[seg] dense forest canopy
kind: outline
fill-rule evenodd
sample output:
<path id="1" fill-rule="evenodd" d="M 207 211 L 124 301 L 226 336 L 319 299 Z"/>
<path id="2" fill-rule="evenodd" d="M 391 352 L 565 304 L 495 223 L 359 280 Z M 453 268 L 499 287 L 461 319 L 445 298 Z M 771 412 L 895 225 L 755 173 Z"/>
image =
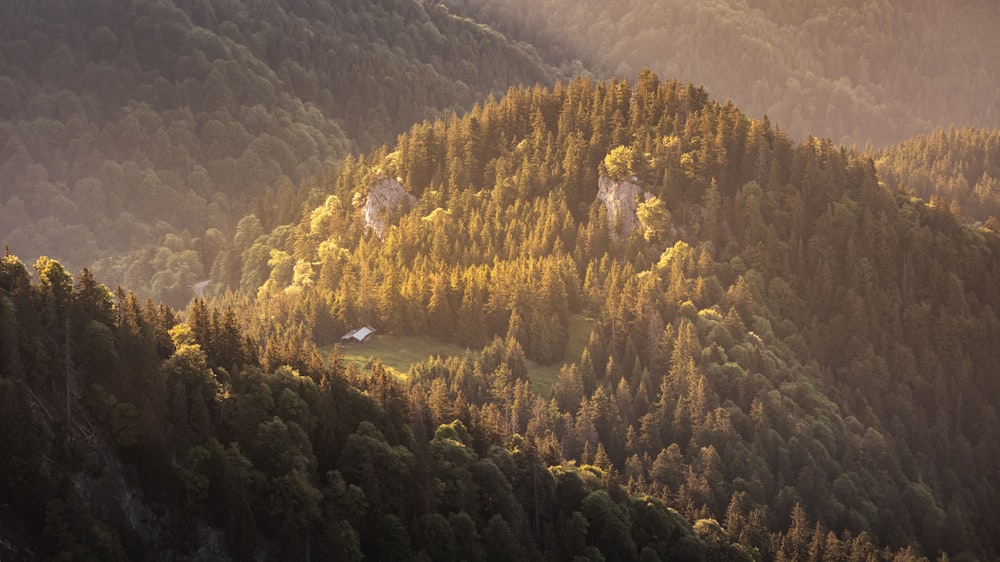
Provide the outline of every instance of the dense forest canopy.
<path id="1" fill-rule="evenodd" d="M 11 1 L 0 22 L 0 191 L 0 311 L 0 559 L 519 560 L 971 560 L 1000 558 L 1000 414 L 1000 237 L 996 217 L 997 131 L 952 126 L 883 149 L 846 147 L 827 138 L 889 142 L 949 121 L 991 124 L 996 117 L 994 6 L 971 0 L 960 7 L 866 1 L 844 4 L 576 2 L 360 0 L 36 2 Z M 376 327 L 377 337 L 420 336 L 466 349 L 450 357 L 429 357 L 398 378 L 379 361 L 348 363 L 335 341 L 360 324 Z M 632 68 L 646 63 L 710 84 L 704 87 Z M 750 110 L 711 97 L 719 87 L 747 94 Z M 555 78 L 583 73 L 577 58 L 616 79 Z M 950 76 L 947 95 L 911 69 Z M 568 353 L 571 331 L 591 330 L 581 352 Z M 554 371 L 543 388 L 527 374 L 542 365 Z M 894 53 L 915 53 L 904 68 Z M 207 297 L 190 298 L 196 281 Z"/>
<path id="2" fill-rule="evenodd" d="M 348 161 L 328 185 L 329 197 L 297 223 L 266 233 L 244 218 L 246 233 L 219 251 L 217 284 L 241 289 L 223 298 L 261 342 L 290 336 L 325 344 L 356 324 L 369 323 L 386 333 L 428 334 L 482 351 L 487 365 L 508 364 L 507 370 L 486 369 L 474 363 L 432 361 L 411 371 L 408 385 L 426 389 L 431 419 L 486 423 L 493 439 L 523 438 L 552 461 L 594 462 L 597 449 L 632 492 L 658 497 L 690 519 L 727 519 L 735 497 L 744 521 L 755 518 L 764 529 L 756 539 L 725 526 L 730 538 L 774 557 L 783 550 L 777 534 L 803 517 L 843 543 L 847 535 L 928 555 L 993 557 L 997 494 L 994 479 L 996 415 L 997 257 L 997 233 L 966 226 L 948 205 L 929 204 L 881 184 L 872 157 L 811 137 L 798 144 L 766 120 L 752 120 L 732 105 L 712 101 L 703 89 L 642 72 L 634 82 L 577 80 L 551 88 L 517 89 L 464 115 L 416 125 L 394 145 Z M 378 234 L 365 219 L 365 202 L 388 178 L 404 186 L 417 201 L 383 209 L 393 226 Z M 566 363 L 543 410 L 525 392 L 523 361 Z M 641 186 L 631 225 L 597 200 L 600 184 Z M 580 313 L 598 321 L 582 357 L 564 357 L 567 324 Z"/>
<path id="3" fill-rule="evenodd" d="M 956 213 L 973 222 L 987 222 L 993 231 L 1000 230 L 996 220 L 1000 215 L 1000 130 L 961 128 L 950 128 L 913 138 L 873 154 L 882 180 L 891 188 L 910 192 L 926 200 L 933 200 L 941 204 L 954 207 Z"/>
<path id="4" fill-rule="evenodd" d="M 993 55 L 1000 49 L 1000 10 L 992 0 L 965 0 L 958 2 L 873 0 L 786 2 L 771 0 L 717 0 L 693 2 L 678 0 L 620 0 L 601 2 L 573 0 L 445 0 L 451 9 L 488 23 L 515 38 L 530 42 L 552 61 L 580 59 L 599 75 L 633 76 L 643 66 L 665 75 L 704 84 L 715 97 L 733 99 L 747 114 L 768 115 L 798 139 L 810 134 L 861 146 L 869 142 L 881 146 L 947 126 L 1000 127 L 1000 58 Z"/>
<path id="5" fill-rule="evenodd" d="M 5 1 L 0 21 L 0 237 L 22 256 L 50 255 L 76 267 L 91 266 L 106 279 L 183 306 L 193 283 L 207 277 L 213 248 L 255 200 L 275 215 L 261 220 L 286 220 L 308 194 L 307 179 L 329 172 L 351 151 L 387 141 L 416 122 L 448 110 L 462 111 L 490 92 L 501 92 L 513 84 L 551 83 L 557 73 L 528 46 L 512 43 L 491 29 L 419 2 L 222 2 L 150 0 L 123 2 L 99 0 L 90 3 Z"/>

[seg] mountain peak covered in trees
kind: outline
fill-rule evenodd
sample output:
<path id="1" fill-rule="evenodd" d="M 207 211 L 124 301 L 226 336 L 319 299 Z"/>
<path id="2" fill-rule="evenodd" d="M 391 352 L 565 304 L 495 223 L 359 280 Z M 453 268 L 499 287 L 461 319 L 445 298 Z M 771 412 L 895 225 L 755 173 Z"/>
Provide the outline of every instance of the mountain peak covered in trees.
<path id="1" fill-rule="evenodd" d="M 89 266 L 105 278 L 181 306 L 190 294 L 189 285 L 207 278 L 218 237 L 234 228 L 233 219 L 255 208 L 268 228 L 296 217 L 300 204 L 312 195 L 313 179 L 334 170 L 348 153 L 387 142 L 412 124 L 448 111 L 462 111 L 492 92 L 501 93 L 513 84 L 552 83 L 560 71 L 542 61 L 530 47 L 509 41 L 491 29 L 424 2 L 206 2 L 185 0 L 126 2 L 98 0 L 85 5 L 68 2 L 8 2 L 0 26 L 0 182 L 0 238 L 22 256 L 50 255 L 76 267 Z"/>
<path id="2" fill-rule="evenodd" d="M 44 256 L 27 265 L 7 250 L 0 262 L 0 556 L 6 558 L 134 558 L 406 560 L 901 560 L 998 558 L 998 401 L 1000 241 L 993 222 L 965 224 L 959 205 L 917 199 L 918 184 L 966 172 L 988 202 L 991 142 L 989 131 L 941 132 L 885 152 L 864 152 L 809 135 L 798 142 L 773 123 L 711 98 L 705 88 L 641 70 L 633 79 L 554 81 L 532 48 L 422 2 L 221 4 L 153 1 L 125 6 L 14 2 L 0 26 L 11 39 L 3 54 L 4 128 L 3 165 L 17 190 L 1 211 L 51 236 L 88 241 L 87 230 L 59 221 L 111 203 L 113 219 L 135 225 L 139 260 L 101 263 L 115 281 Z M 334 342 L 357 325 L 371 325 L 384 337 L 417 335 L 466 348 L 457 355 L 428 357 L 399 378 L 380 362 L 348 363 Z M 184 303 L 194 281 L 210 276 L 209 299 L 195 298 L 182 311 L 100 282 L 149 279 L 153 292 Z M 411 204 L 374 211 L 388 219 L 377 234 L 366 219 L 366 197 L 387 181 Z M 225 201 L 244 192 L 244 179 L 263 191 L 251 213 L 236 221 Z M 611 215 L 599 197 L 602 183 L 625 181 L 636 188 Z M 433 103 L 392 95 L 393 76 L 407 76 Z M 187 186 L 184 205 L 159 208 L 174 186 Z M 187 233 L 171 222 L 147 224 L 162 211 L 192 222 Z M 589 328 L 582 351 L 569 353 L 570 332 Z M 223 225 L 206 229 L 200 215 L 215 204 Z M 531 382 L 538 364 L 555 370 L 545 386 Z M 411 126 L 388 146 L 379 135 L 395 135 L 398 116 Z M 524 81 L 501 97 L 473 98 Z M 127 157 L 101 153 L 104 139 Z M 339 160 L 354 145 L 375 147 Z"/>
<path id="3" fill-rule="evenodd" d="M 369 323 L 385 334 L 422 334 L 482 351 L 479 359 L 432 359 L 410 371 L 407 383 L 434 424 L 457 418 L 495 440 L 515 439 L 550 463 L 599 461 L 633 493 L 654 496 L 699 525 L 703 541 L 717 526 L 721 537 L 774 557 L 802 558 L 808 553 L 910 549 L 900 556 L 990 555 L 995 495 L 992 475 L 995 377 L 997 234 L 964 224 L 951 210 L 886 188 L 871 156 L 814 137 L 795 144 L 781 129 L 709 98 L 703 89 L 643 72 L 633 81 L 579 79 L 550 88 L 519 88 L 464 115 L 416 125 L 396 144 L 349 160 L 325 188 L 334 195 L 297 223 L 220 251 L 232 273 L 218 283 L 259 290 L 247 321 L 263 340 L 289 329 L 323 345 L 354 324 Z M 366 230 L 360 210 L 339 203 L 386 173 L 396 176 L 418 201 L 381 239 Z M 652 198 L 636 207 L 640 229 L 619 236 L 596 194 L 612 153 Z M 525 362 L 564 365 L 549 394 L 530 398 Z M 596 322 L 581 356 L 565 356 L 568 327 L 581 314 Z"/>

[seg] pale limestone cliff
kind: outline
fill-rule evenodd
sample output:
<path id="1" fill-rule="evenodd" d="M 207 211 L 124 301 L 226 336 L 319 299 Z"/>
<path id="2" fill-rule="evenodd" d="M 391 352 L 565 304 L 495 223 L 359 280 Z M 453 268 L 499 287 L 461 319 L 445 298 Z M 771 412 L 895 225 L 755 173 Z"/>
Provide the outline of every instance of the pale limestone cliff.
<path id="1" fill-rule="evenodd" d="M 389 178 L 382 178 L 373 185 L 364 204 L 364 214 L 366 225 L 374 230 L 381 239 L 393 220 L 398 219 L 400 212 L 404 212 L 416 205 L 417 199 L 409 193 L 405 189 L 397 180 Z"/>
<path id="2" fill-rule="evenodd" d="M 651 193 L 644 191 L 634 178 L 618 181 L 606 176 L 600 176 L 598 184 L 597 200 L 603 204 L 607 212 L 608 222 L 612 236 L 617 239 L 627 237 L 640 228 L 636 212 L 640 203 L 648 200 L 653 197 Z"/>

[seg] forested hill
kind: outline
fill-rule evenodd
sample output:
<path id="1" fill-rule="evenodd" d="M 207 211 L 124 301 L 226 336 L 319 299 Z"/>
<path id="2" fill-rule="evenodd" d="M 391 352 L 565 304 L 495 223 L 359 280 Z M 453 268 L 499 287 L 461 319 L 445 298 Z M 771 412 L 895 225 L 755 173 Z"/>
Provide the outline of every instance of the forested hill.
<path id="1" fill-rule="evenodd" d="M 657 499 L 629 493 L 601 458 L 599 466 L 549 465 L 526 443 L 499 438 L 478 422 L 463 423 L 475 406 L 444 423 L 422 406 L 422 390 L 403 387 L 378 365 L 363 373 L 334 359 L 327 366 L 312 346 L 288 338 L 260 347 L 239 328 L 234 312 L 194 301 L 181 323 L 172 309 L 118 290 L 114 295 L 85 269 L 74 279 L 59 262 L 42 258 L 34 263 L 34 274 L 13 254 L 0 257 L 0 447 L 0 557 L 6 561 L 33 560 L 438 560 L 507 561 L 566 558 L 579 553 L 594 559 L 624 540 L 630 553 L 643 552 L 644 559 L 705 559 L 707 553 L 738 555 L 744 548 L 718 535 L 718 524 L 706 521 L 708 544 L 687 520 Z M 476 360 L 476 370 L 491 372 L 502 367 L 486 358 Z M 524 369 L 514 353 L 501 369 Z M 857 549 L 872 548 L 869 541 L 857 541 Z"/>
<path id="2" fill-rule="evenodd" d="M 635 493 L 654 495 L 693 521 L 711 518 L 721 522 L 720 536 L 776 557 L 804 560 L 810 550 L 841 559 L 854 538 L 935 558 L 943 553 L 993 559 L 1000 550 L 994 513 L 1000 509 L 997 478 L 1000 383 L 995 369 L 1000 341 L 1000 239 L 994 231 L 969 227 L 945 205 L 932 205 L 880 185 L 872 158 L 811 136 L 799 144 L 766 120 L 751 120 L 734 106 L 711 100 L 703 89 L 641 73 L 635 82 L 574 80 L 553 89 L 519 89 L 466 115 L 414 126 L 396 145 L 349 161 L 328 185 L 328 199 L 297 223 L 267 233 L 249 216 L 217 260 L 216 281 L 256 297 L 231 295 L 220 301 L 236 309 L 258 341 L 275 342 L 286 336 L 326 344 L 361 323 L 390 334 L 421 334 L 479 349 L 491 370 L 471 360 L 431 361 L 409 372 L 410 412 L 424 412 L 438 423 L 456 418 L 499 441 L 514 439 L 549 462 L 601 462 Z M 540 403 L 532 400 L 519 354 L 536 363 L 568 364 Z M 597 322 L 582 356 L 565 357 L 568 327 L 581 314 Z M 413 196 L 372 210 L 367 203 L 399 188 Z M 369 225 L 373 216 L 390 225 L 377 234 Z M 618 203 L 606 206 L 596 199 L 616 193 Z"/>
<path id="3" fill-rule="evenodd" d="M 1000 130 L 992 129 L 950 128 L 917 137 L 879 151 L 873 154 L 881 178 L 889 188 L 911 192 L 926 200 L 935 200 L 939 205 L 954 206 L 954 212 L 972 221 L 988 223 L 994 231 L 1000 229 L 996 220 L 1000 215 Z"/>
<path id="4" fill-rule="evenodd" d="M 501 93 L 514 84 L 552 83 L 555 70 L 542 63 L 531 48 L 510 42 L 488 28 L 416 0 L 343 2 L 144 0 L 129 1 L 41 2 L 10 0 L 0 8 L 0 239 L 22 256 L 49 255 L 77 267 L 130 251 L 149 248 L 169 234 L 177 235 L 159 245 L 173 250 L 158 258 L 153 254 L 103 262 L 98 269 L 108 281 L 170 298 L 207 274 L 207 266 L 190 255 L 172 256 L 194 248 L 209 255 L 219 236 L 265 192 L 270 195 L 260 208 L 278 207 L 277 213 L 297 212 L 295 190 L 306 178 L 331 171 L 348 152 L 389 141 L 412 124 L 449 110 L 463 111 L 492 92 Z"/>
<path id="5" fill-rule="evenodd" d="M 691 2 L 680 0 L 620 0 L 601 2 L 570 0 L 445 0 L 455 10 L 491 24 L 510 35 L 532 43 L 550 58 L 582 59 L 594 72 L 629 77 L 645 66 L 665 75 L 704 84 L 714 96 L 732 99 L 751 116 L 768 115 L 798 139 L 810 134 L 861 146 L 869 142 L 882 146 L 947 126 L 1000 127 L 1000 58 L 993 55 L 1000 50 L 1000 10 L 993 0 L 964 0 L 960 2 L 855 0 L 788 2 L 773 0 L 718 0 Z"/>

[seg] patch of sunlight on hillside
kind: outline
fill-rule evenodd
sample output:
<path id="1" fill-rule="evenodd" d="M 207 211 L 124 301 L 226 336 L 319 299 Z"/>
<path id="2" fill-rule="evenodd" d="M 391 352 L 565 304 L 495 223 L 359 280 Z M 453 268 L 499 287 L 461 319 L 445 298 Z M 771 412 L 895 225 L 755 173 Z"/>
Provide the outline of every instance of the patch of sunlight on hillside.
<path id="1" fill-rule="evenodd" d="M 425 336 L 400 336 L 377 333 L 368 343 L 355 345 L 342 345 L 341 349 L 345 363 L 353 363 L 363 369 L 374 359 L 380 359 L 385 367 L 393 374 L 401 379 L 405 379 L 411 365 L 424 361 L 433 356 L 450 357 L 460 357 L 466 354 L 468 350 L 454 344 L 442 342 Z M 556 380 L 564 363 L 578 363 L 593 326 L 593 321 L 580 315 L 572 315 L 570 319 L 568 343 L 564 361 L 551 365 L 539 365 L 529 360 L 528 376 L 533 392 L 542 397 L 548 397 L 552 385 Z"/>

